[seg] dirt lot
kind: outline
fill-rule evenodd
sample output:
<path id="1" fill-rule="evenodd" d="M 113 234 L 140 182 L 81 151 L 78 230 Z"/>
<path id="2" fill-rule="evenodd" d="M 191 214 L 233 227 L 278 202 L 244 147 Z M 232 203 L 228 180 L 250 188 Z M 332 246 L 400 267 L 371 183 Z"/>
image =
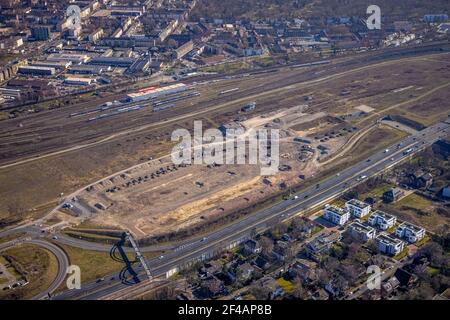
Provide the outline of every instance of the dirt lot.
<path id="1" fill-rule="evenodd" d="M 103 227 L 112 227 L 130 230 L 139 237 L 152 236 L 175 231 L 234 211 L 240 208 L 254 204 L 264 198 L 286 189 L 300 181 L 299 175 L 310 176 L 315 172 L 317 164 L 314 154 L 318 153 L 317 147 L 319 143 L 303 143 L 293 139 L 302 137 L 289 127 L 324 116 L 324 112 L 316 114 L 306 114 L 302 105 L 250 118 L 242 122 L 242 126 L 248 130 L 268 127 L 281 129 L 280 164 L 281 171 L 275 176 L 264 177 L 260 176 L 260 167 L 252 165 L 174 165 L 168 157 L 153 160 L 100 182 L 76 197 L 96 212 L 89 220 L 91 224 Z M 339 143 L 330 141 L 320 144 L 332 152 Z"/>

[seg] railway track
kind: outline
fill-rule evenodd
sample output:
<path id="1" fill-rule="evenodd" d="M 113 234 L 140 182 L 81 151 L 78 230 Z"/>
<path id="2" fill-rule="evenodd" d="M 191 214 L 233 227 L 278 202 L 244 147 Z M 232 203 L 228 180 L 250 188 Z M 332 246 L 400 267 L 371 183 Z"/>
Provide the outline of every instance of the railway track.
<path id="1" fill-rule="evenodd" d="M 384 56 L 397 57 L 409 56 L 418 49 L 407 48 L 404 52 L 398 49 L 388 53 L 383 53 L 379 56 L 371 57 L 371 59 L 380 62 L 347 71 L 338 72 L 349 65 L 358 65 L 363 59 L 354 59 L 358 62 L 346 61 L 325 66 L 326 69 L 335 68 L 334 73 L 324 77 L 317 77 L 314 72 L 301 70 L 292 73 L 290 77 L 282 77 L 274 81 L 278 73 L 270 73 L 267 81 L 257 80 L 263 82 L 261 86 L 242 89 L 230 96 L 208 95 L 208 101 L 200 101 L 188 108 L 169 108 L 153 114 L 146 108 L 133 112 L 132 121 L 117 121 L 120 117 L 116 117 L 107 123 L 102 120 L 94 122 L 102 128 L 97 128 L 91 124 L 81 123 L 87 121 L 75 118 L 68 120 L 67 116 L 78 110 L 54 110 L 41 115 L 34 115 L 28 119 L 23 119 L 24 124 L 22 128 L 13 128 L 6 126 L 2 131 L 0 128 L 0 147 L 3 157 L 0 161 L 6 164 L 11 163 L 18 159 L 26 157 L 30 158 L 66 148 L 81 143 L 88 145 L 102 141 L 111 141 L 103 137 L 112 135 L 121 136 L 116 132 L 130 133 L 138 131 L 134 129 L 141 127 L 140 131 L 149 128 L 149 122 L 151 128 L 163 126 L 174 122 L 169 119 L 183 119 L 215 112 L 225 112 L 238 108 L 233 102 L 238 103 L 265 96 L 269 93 L 288 92 L 291 87 L 300 88 L 299 84 L 303 83 L 312 85 L 354 72 L 363 68 L 368 69 L 380 64 L 394 63 L 398 60 L 382 61 Z M 441 53 L 450 47 L 448 43 L 444 47 L 442 44 L 421 48 L 418 53 L 434 52 Z M 39 144 L 39 152 L 34 148 Z M 223 108 L 215 108 L 219 105 L 224 105 Z M 248 81 L 244 77 L 243 79 L 238 81 Z M 16 125 L 21 120 L 15 120 Z M 266 73 L 259 76 L 266 77 Z"/>

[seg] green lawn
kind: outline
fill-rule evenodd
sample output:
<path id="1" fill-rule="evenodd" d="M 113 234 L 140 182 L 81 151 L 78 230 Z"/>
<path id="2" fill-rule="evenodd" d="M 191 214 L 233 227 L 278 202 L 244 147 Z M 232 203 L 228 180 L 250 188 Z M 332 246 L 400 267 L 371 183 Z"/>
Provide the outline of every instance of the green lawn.
<path id="1" fill-rule="evenodd" d="M 430 237 L 429 236 L 425 236 L 425 237 L 421 239 L 422 240 L 416 242 L 415 244 L 417 247 L 421 247 L 422 246 L 430 240 Z"/>
<path id="2" fill-rule="evenodd" d="M 81 278 L 82 282 L 89 282 L 115 272 L 119 271 L 125 267 L 125 262 L 113 260 L 108 252 L 85 250 L 66 245 L 57 244 L 68 254 L 70 263 L 79 266 L 81 270 Z M 162 252 L 149 252 L 143 254 L 145 258 L 150 259 L 162 254 Z M 136 261 L 134 253 L 127 252 L 127 256 L 130 262 Z"/>
<path id="3" fill-rule="evenodd" d="M 440 270 L 438 268 L 434 268 L 429 266 L 426 269 L 427 273 L 431 275 L 432 276 L 439 274 Z"/>
<path id="4" fill-rule="evenodd" d="M 19 270 L 11 266 L 7 269 L 17 279 L 21 279 L 25 274 L 29 284 L 22 288 L 18 288 L 14 290 L 0 291 L 0 299 L 29 299 L 49 287 L 55 278 L 58 272 L 58 262 L 55 256 L 49 251 L 36 245 L 30 244 L 23 244 L 18 246 L 10 248 L 2 252 L 2 255 L 7 255 L 12 256 L 15 262 L 24 273 L 24 275 L 20 274 Z"/>
<path id="5" fill-rule="evenodd" d="M 399 261 L 405 257 L 407 256 L 409 251 L 407 247 L 404 250 L 392 258 L 394 259 L 398 261 Z"/>
<path id="6" fill-rule="evenodd" d="M 385 192 L 389 190 L 394 186 L 386 183 L 381 185 L 367 193 L 362 196 L 361 198 L 365 198 L 369 197 L 376 198 L 381 198 L 384 193 Z"/>
<path id="7" fill-rule="evenodd" d="M 295 288 L 293 284 L 289 281 L 286 280 L 282 278 L 280 278 L 276 280 L 276 281 L 281 288 L 282 288 L 284 292 L 288 294 L 293 292 Z"/>
<path id="8" fill-rule="evenodd" d="M 249 65 L 245 64 L 242 62 L 235 62 L 233 63 L 224 63 L 211 66 L 203 67 L 200 71 L 207 72 L 213 72 L 225 74 L 232 73 L 241 70 L 245 69 L 249 69 Z"/>
<path id="9" fill-rule="evenodd" d="M 398 201 L 394 206 L 395 208 L 400 209 L 405 208 L 403 207 L 419 210 L 423 210 L 431 206 L 432 202 L 429 200 L 423 197 L 413 193 L 406 197 Z"/>

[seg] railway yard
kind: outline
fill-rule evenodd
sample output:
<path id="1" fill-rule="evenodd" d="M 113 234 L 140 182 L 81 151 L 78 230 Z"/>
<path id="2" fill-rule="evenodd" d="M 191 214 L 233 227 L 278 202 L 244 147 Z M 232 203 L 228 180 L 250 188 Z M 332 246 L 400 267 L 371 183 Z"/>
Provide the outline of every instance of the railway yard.
<path id="1" fill-rule="evenodd" d="M 1 217 L 7 219 L 19 214 L 23 217 L 42 216 L 52 211 L 55 221 L 68 221 L 101 227 L 128 228 L 139 237 L 175 231 L 233 211 L 298 184 L 332 164 L 336 165 L 352 158 L 352 149 L 371 151 L 370 139 L 386 139 L 386 144 L 403 137 L 405 133 L 376 122 L 384 115 L 391 114 L 403 116 L 426 125 L 448 113 L 448 107 L 442 107 L 448 99 L 449 73 L 448 54 L 444 53 L 412 56 L 382 61 L 370 55 L 350 62 L 346 58 L 315 66 L 291 66 L 200 81 L 186 80 L 182 91 L 140 101 L 130 101 L 125 94 L 109 102 L 75 105 L 2 122 L 0 133 L 2 157 Z M 170 140 L 171 131 L 181 127 L 192 131 L 194 119 L 203 121 L 204 126 L 215 128 L 234 121 L 247 128 L 268 126 L 282 129 L 281 160 L 284 170 L 267 179 L 258 176 L 258 171 L 250 166 L 194 166 L 179 168 L 172 165 L 168 156 L 174 144 Z M 77 189 L 76 195 L 85 206 L 85 214 L 50 209 Z M 249 112 L 241 112 L 242 106 L 254 101 L 257 107 Z M 18 199 L 22 205 L 18 208 L 13 205 Z M 86 191 L 85 185 L 92 185 L 92 189 Z M 367 59 L 375 61 L 367 65 Z M 427 102 L 426 109 L 420 106 Z"/>

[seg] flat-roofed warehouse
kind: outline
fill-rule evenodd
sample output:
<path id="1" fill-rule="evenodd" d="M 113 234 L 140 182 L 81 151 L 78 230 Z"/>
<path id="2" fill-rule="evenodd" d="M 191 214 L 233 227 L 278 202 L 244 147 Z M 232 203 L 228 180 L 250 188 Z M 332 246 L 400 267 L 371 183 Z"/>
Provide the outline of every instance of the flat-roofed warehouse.
<path id="1" fill-rule="evenodd" d="M 55 62 L 49 61 L 33 61 L 31 65 L 33 66 L 44 67 L 48 67 L 58 69 L 66 69 L 72 64 L 71 61 L 53 61 Z"/>
<path id="2" fill-rule="evenodd" d="M 51 67 L 31 66 L 21 66 L 18 68 L 18 72 L 22 74 L 42 75 L 54 75 L 56 71 L 55 72 L 55 68 Z"/>
<path id="3" fill-rule="evenodd" d="M 94 79 L 89 78 L 75 77 L 67 77 L 64 81 L 65 84 L 74 85 L 90 85 L 93 81 L 94 83 Z"/>
<path id="4" fill-rule="evenodd" d="M 71 67 L 68 71 L 68 73 L 75 74 L 90 74 L 97 75 L 102 73 L 105 71 L 109 71 L 110 67 L 106 66 L 106 67 L 99 65 L 76 65 Z"/>
<path id="5" fill-rule="evenodd" d="M 125 57 L 95 57 L 88 63 L 91 65 L 105 65 L 115 67 L 130 67 L 136 60 L 137 59 Z"/>
<path id="6" fill-rule="evenodd" d="M 184 84 L 180 83 L 163 87 L 156 87 L 156 86 L 145 88 L 133 93 L 128 94 L 127 96 L 130 101 L 135 102 L 142 101 L 161 96 L 186 91 L 189 87 Z"/>
<path id="7" fill-rule="evenodd" d="M 80 64 L 88 62 L 91 58 L 91 57 L 85 54 L 59 53 L 53 53 L 48 56 L 46 60 L 54 62 L 69 61 L 73 64 Z"/>

